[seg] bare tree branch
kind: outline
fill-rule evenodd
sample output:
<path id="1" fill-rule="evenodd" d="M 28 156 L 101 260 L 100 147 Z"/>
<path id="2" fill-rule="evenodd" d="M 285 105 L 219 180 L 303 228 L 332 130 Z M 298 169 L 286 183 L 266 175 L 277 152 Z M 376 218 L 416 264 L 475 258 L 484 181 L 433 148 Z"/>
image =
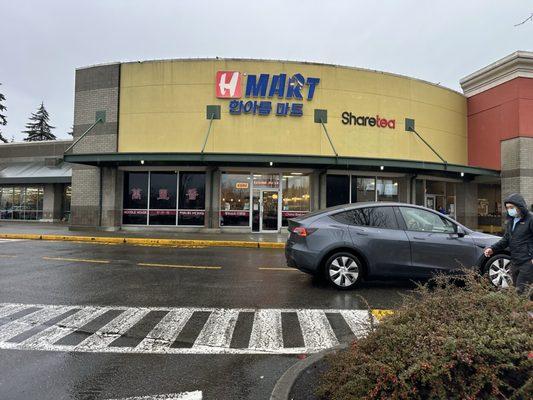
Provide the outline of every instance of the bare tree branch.
<path id="1" fill-rule="evenodd" d="M 531 13 L 530 16 L 523 21 L 519 23 L 514 25 L 514 27 L 516 27 L 524 24 L 529 21 L 533 21 L 533 13 Z"/>

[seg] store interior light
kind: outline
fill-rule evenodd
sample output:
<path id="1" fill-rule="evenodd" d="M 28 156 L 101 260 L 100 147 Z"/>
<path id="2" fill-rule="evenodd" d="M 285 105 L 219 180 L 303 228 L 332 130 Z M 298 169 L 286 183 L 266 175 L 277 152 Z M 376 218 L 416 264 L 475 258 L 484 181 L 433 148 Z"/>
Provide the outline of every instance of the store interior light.
<path id="1" fill-rule="evenodd" d="M 380 170 L 384 170 L 384 166 L 380 166 Z"/>
<path id="2" fill-rule="evenodd" d="M 270 162 L 269 165 L 272 166 L 273 166 L 273 162 Z"/>
<path id="3" fill-rule="evenodd" d="M 141 165 L 144 165 L 144 160 L 142 160 L 140 161 Z"/>
<path id="4" fill-rule="evenodd" d="M 299 176 L 304 174 L 300 172 L 299 172 L 291 172 L 291 175 L 294 175 Z"/>
<path id="5" fill-rule="evenodd" d="M 461 172 L 460 176 L 461 174 L 461 177 L 464 177 L 464 172 Z"/>

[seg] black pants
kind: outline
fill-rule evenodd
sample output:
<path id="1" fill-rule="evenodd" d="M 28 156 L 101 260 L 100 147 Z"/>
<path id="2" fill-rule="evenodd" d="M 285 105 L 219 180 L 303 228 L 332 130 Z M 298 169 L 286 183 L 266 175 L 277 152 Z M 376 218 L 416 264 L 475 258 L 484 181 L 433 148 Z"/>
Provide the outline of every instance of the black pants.
<path id="1" fill-rule="evenodd" d="M 523 293 L 527 286 L 533 284 L 533 262 L 530 260 L 525 263 L 520 264 L 516 265 L 512 264 L 511 269 L 512 278 L 515 286 L 518 293 Z"/>

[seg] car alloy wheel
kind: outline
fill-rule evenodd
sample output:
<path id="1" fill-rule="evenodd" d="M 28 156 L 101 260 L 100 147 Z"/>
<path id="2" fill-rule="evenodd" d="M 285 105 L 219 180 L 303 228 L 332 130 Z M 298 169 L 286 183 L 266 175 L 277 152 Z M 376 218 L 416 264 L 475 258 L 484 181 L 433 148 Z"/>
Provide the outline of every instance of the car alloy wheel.
<path id="1" fill-rule="evenodd" d="M 506 257 L 502 256 L 497 256 L 490 260 L 489 261 L 488 276 L 490 281 L 494 286 L 502 288 L 506 288 L 512 285 L 512 279 L 510 269 L 510 259 Z"/>
<path id="2" fill-rule="evenodd" d="M 329 258 L 326 265 L 326 273 L 329 280 L 335 287 L 342 289 L 348 289 L 353 287 L 360 281 L 362 273 L 361 264 L 357 258 L 349 253 L 338 253 Z"/>

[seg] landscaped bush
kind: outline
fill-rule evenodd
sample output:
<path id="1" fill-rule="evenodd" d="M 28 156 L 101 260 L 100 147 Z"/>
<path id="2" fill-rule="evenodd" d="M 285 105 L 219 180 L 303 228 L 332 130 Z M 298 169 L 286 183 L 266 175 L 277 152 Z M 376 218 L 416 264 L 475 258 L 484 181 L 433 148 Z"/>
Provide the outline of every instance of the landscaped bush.
<path id="1" fill-rule="evenodd" d="M 401 307 L 393 314 L 384 318 L 366 337 L 355 341 L 350 348 L 330 356 L 328 370 L 323 376 L 317 393 L 321 398 L 330 400 L 375 399 L 533 399 L 533 333 L 532 302 L 525 297 L 517 295 L 514 290 L 497 290 L 477 274 L 465 271 L 465 277 L 440 276 L 416 289 L 413 294 L 406 297 Z"/>

